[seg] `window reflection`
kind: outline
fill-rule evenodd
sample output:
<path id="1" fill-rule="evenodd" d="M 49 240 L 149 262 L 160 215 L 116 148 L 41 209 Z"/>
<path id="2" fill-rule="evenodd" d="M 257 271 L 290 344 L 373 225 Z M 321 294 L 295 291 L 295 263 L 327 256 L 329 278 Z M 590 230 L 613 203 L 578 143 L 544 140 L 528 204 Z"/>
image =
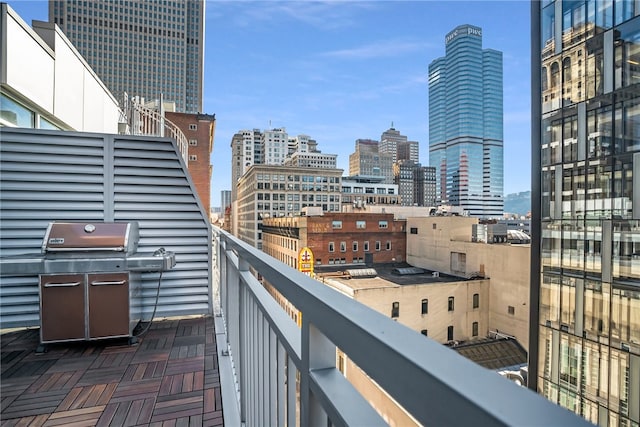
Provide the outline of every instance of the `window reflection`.
<path id="1" fill-rule="evenodd" d="M 613 243 L 613 278 L 636 279 L 640 278 L 640 221 L 622 221 L 618 222 L 614 222 Z"/>
<path id="2" fill-rule="evenodd" d="M 610 284 L 605 282 L 590 280 L 585 280 L 584 307 L 584 327 L 585 337 L 595 341 L 608 342 L 609 326 L 610 288 Z"/>
<path id="3" fill-rule="evenodd" d="M 543 120 L 542 126 L 542 166 L 560 163 L 562 160 L 562 154 L 560 142 L 562 137 L 562 120 L 557 118 L 550 118 Z"/>
<path id="4" fill-rule="evenodd" d="M 586 232 L 585 253 L 585 271 L 592 276 L 601 276 L 602 249 L 602 226 L 599 220 L 587 220 L 585 223 Z"/>
<path id="5" fill-rule="evenodd" d="M 0 120 L 14 126 L 26 128 L 34 128 L 35 114 L 22 105 L 2 94 L 0 96 Z"/>
<path id="6" fill-rule="evenodd" d="M 583 40 L 586 36 L 586 24 L 585 20 L 586 16 L 586 5 L 584 1 L 562 1 L 563 16 L 562 23 L 563 31 L 562 35 L 563 41 L 563 49 L 576 43 Z"/>
<path id="7" fill-rule="evenodd" d="M 631 18 L 640 14 L 640 5 L 637 1 L 621 0 L 614 0 L 615 20 L 615 24 L 617 25 Z"/>
<path id="8" fill-rule="evenodd" d="M 583 280 L 565 276 L 562 278 L 561 291 L 561 325 L 560 329 L 564 331 L 574 332 L 575 324 L 575 313 L 576 291 L 576 286 L 577 282 Z"/>
<path id="9" fill-rule="evenodd" d="M 579 376 L 578 363 L 581 359 L 581 347 L 579 338 L 563 334 L 562 334 L 560 342 L 560 384 L 573 390 L 577 390 Z M 569 405 L 562 403 L 562 405 L 570 409 L 574 409 L 575 402 L 567 402 Z M 575 394 L 572 393 L 571 396 L 566 396 L 567 399 L 575 399 Z M 567 390 L 561 389 L 562 392 Z"/>
<path id="10" fill-rule="evenodd" d="M 577 221 L 563 221 L 562 240 L 562 267 L 566 269 L 582 270 L 584 265 L 584 245 L 585 241 L 584 234 L 584 229 L 581 222 Z"/>
<path id="11" fill-rule="evenodd" d="M 614 53 L 615 57 L 615 69 L 614 80 L 615 88 L 619 88 L 635 84 L 640 82 L 640 24 L 634 21 L 617 28 L 614 32 L 615 41 L 614 42 L 615 49 Z"/>
<path id="12" fill-rule="evenodd" d="M 640 101 L 637 94 L 634 99 L 616 104 L 616 119 L 615 123 L 616 135 L 616 152 L 620 153 L 640 150 Z"/>
<path id="13" fill-rule="evenodd" d="M 587 53 L 585 75 L 586 79 L 585 83 L 586 87 L 586 96 L 590 99 L 603 94 L 604 88 L 603 84 L 604 70 L 604 35 L 600 34 L 587 40 L 586 45 L 586 55 Z"/>
<path id="14" fill-rule="evenodd" d="M 631 219 L 633 215 L 633 171 L 634 167 L 632 154 L 631 155 L 621 156 L 615 158 L 614 178 L 613 187 L 613 214 L 615 218 Z"/>
<path id="15" fill-rule="evenodd" d="M 607 156 L 611 154 L 612 132 L 612 107 L 608 105 L 603 107 L 594 109 L 588 112 L 587 121 L 587 139 L 588 137 L 587 153 L 589 158 L 597 158 Z"/>
<path id="16" fill-rule="evenodd" d="M 545 326 L 559 328 L 560 295 L 560 278 L 561 277 L 549 274 L 544 274 L 541 282 L 540 305 L 540 324 Z"/>
<path id="17" fill-rule="evenodd" d="M 612 340 L 625 342 L 633 346 L 636 351 L 640 348 L 640 289 L 636 290 L 628 288 L 618 288 L 614 285 L 612 300 L 611 327 L 611 338 Z"/>

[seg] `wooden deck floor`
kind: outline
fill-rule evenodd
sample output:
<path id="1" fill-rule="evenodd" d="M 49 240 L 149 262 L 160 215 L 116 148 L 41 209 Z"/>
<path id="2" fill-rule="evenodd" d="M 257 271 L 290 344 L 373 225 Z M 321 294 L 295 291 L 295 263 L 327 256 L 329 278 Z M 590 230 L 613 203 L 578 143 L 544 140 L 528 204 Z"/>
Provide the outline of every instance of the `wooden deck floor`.
<path id="1" fill-rule="evenodd" d="M 219 375 L 213 317 L 155 321 L 137 345 L 129 346 L 124 340 L 110 340 L 91 342 L 50 344 L 46 353 L 34 353 L 39 343 L 39 329 L 24 330 L 2 334 L 0 338 L 1 360 L 0 392 L 1 406 L 0 418 L 2 426 L 94 426 L 223 426 Z"/>

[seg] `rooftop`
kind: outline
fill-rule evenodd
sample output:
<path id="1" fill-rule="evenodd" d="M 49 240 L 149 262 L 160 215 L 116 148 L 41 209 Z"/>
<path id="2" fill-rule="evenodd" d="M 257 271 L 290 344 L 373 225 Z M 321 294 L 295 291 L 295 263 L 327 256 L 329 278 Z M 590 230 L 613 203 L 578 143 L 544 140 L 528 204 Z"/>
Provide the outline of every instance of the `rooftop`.
<path id="1" fill-rule="evenodd" d="M 452 347 L 455 351 L 482 366 L 486 368 L 494 370 L 527 364 L 527 353 L 517 340 L 513 339 L 485 339 L 483 340 L 475 340 Z"/>
<path id="2" fill-rule="evenodd" d="M 469 280 L 463 277 L 459 277 L 429 270 L 423 270 L 423 272 L 418 274 L 399 274 L 395 271 L 398 269 L 412 267 L 405 263 L 393 263 L 389 264 L 377 264 L 373 267 L 377 273 L 377 277 L 349 278 L 337 276 L 335 273 L 348 270 L 369 269 L 364 265 L 343 265 L 327 267 L 316 267 L 316 272 L 321 278 L 324 273 L 329 278 L 340 282 L 354 289 L 367 289 L 374 288 L 393 287 L 405 285 L 422 285 L 450 283 Z"/>
<path id="3" fill-rule="evenodd" d="M 34 328 L 3 333 L 0 337 L 2 410 L 0 416 L 3 425 L 95 425 L 158 425 L 219 426 L 223 425 L 220 382 L 213 317 L 203 317 L 166 320 L 154 322 L 136 345 L 128 345 L 126 340 L 118 339 L 88 342 L 49 344 L 45 353 L 34 352 L 39 343 L 39 328 Z"/>

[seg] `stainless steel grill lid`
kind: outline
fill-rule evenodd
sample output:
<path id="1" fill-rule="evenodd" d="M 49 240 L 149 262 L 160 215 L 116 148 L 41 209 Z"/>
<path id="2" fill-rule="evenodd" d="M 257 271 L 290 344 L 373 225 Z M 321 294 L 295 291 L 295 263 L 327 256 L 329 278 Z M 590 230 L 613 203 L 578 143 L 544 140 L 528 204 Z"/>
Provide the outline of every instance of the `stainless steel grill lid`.
<path id="1" fill-rule="evenodd" d="M 0 275 L 24 275 L 58 273 L 107 272 L 128 271 L 167 271 L 176 265 L 175 253 L 163 249 L 145 253 L 137 252 L 139 237 L 139 227 L 137 222 L 51 222 L 48 227 L 43 240 L 41 254 L 28 254 L 0 258 Z"/>
<path id="2" fill-rule="evenodd" d="M 42 253 L 74 251 L 105 251 L 122 252 L 126 254 L 133 254 L 137 249 L 139 234 L 137 222 L 107 222 L 97 223 L 51 222 L 48 227 L 43 242 Z"/>

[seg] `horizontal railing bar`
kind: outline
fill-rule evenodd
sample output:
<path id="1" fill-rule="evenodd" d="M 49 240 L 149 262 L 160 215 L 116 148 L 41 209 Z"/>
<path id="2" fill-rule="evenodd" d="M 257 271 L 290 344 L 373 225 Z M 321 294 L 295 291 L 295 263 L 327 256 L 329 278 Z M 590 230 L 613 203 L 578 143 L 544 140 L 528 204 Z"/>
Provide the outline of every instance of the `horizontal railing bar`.
<path id="1" fill-rule="evenodd" d="M 320 401 L 331 422 L 331 426 L 366 426 L 370 427 L 379 426 L 389 426 L 369 403 L 362 396 L 344 376 L 341 372 L 334 368 L 310 370 L 310 387 L 312 392 Z"/>

